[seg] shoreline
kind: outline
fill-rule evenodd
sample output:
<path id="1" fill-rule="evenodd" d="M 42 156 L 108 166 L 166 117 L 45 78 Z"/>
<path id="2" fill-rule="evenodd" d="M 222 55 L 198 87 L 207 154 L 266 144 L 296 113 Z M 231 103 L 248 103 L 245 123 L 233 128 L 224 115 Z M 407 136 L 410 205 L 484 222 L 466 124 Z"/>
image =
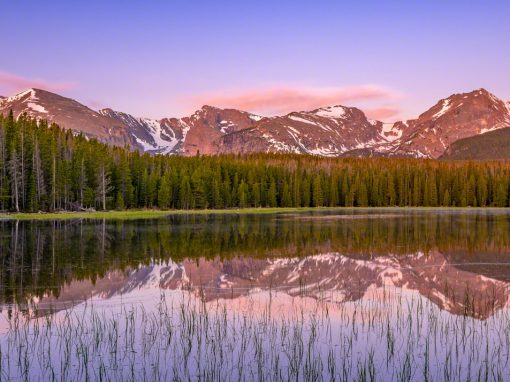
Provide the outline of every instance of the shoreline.
<path id="1" fill-rule="evenodd" d="M 145 210 L 124 210 L 120 211 L 116 210 L 104 211 L 86 211 L 76 212 L 72 211 L 52 212 L 28 213 L 0 213 L 0 221 L 25 220 L 68 220 L 79 219 L 98 220 L 102 219 L 115 220 L 144 219 L 152 219 L 175 215 L 179 215 L 238 214 L 274 214 L 298 212 L 329 211 L 362 211 L 391 210 L 414 211 L 446 211 L 450 210 L 455 211 L 469 210 L 480 211 L 510 211 L 510 207 L 415 207 L 411 206 L 403 207 L 393 206 L 389 207 L 290 207 L 286 208 L 280 207 L 276 208 L 260 207 L 256 207 L 240 209 L 212 209 L 170 210 L 159 210 L 155 209 Z"/>

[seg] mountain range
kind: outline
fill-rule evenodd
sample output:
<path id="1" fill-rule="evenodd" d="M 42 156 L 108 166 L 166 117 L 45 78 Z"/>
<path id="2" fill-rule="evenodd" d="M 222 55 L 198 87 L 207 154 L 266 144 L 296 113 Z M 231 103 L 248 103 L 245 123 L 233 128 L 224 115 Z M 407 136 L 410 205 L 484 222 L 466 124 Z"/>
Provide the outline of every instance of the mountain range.
<path id="1" fill-rule="evenodd" d="M 38 311 L 43 314 L 46 309 L 58 310 L 72 306 L 93 297 L 108 299 L 122 295 L 126 301 L 137 301 L 136 291 L 146 290 L 158 296 L 161 290 L 175 290 L 188 291 L 200 296 L 205 302 L 242 298 L 256 292 L 273 291 L 296 297 L 305 295 L 316 299 L 339 303 L 362 300 L 375 288 L 386 288 L 388 293 L 392 288 L 416 292 L 444 310 L 454 314 L 467 314 L 482 319 L 488 318 L 498 310 L 510 306 L 509 282 L 485 275 L 482 270 L 471 267 L 463 267 L 462 263 L 452 263 L 447 254 L 436 251 L 431 251 L 427 254 L 420 252 L 402 256 L 381 256 L 370 259 L 353 258 L 335 252 L 303 257 L 256 259 L 242 257 L 230 259 L 188 259 L 181 262 L 157 263 L 124 271 L 112 271 L 92 282 L 88 280 L 71 281 L 60 289 L 58 298 L 48 295 L 38 301 Z"/>
<path id="2" fill-rule="evenodd" d="M 493 159 L 510 158 L 510 134 L 502 133 L 495 138 L 501 150 L 496 156 L 490 148 L 483 149 L 485 141 L 491 142 L 491 132 L 510 127 L 510 102 L 499 99 L 485 89 L 479 89 L 468 93 L 456 94 L 441 100 L 415 119 L 390 123 L 369 119 L 360 109 L 338 105 L 324 107 L 310 111 L 296 111 L 283 116 L 263 117 L 244 111 L 204 106 L 193 114 L 182 118 L 164 118 L 160 120 L 134 117 L 130 114 L 106 108 L 96 111 L 74 100 L 41 89 L 30 89 L 10 97 L 0 97 L 0 113 L 6 115 L 11 109 L 16 117 L 24 113 L 39 119 L 46 119 L 63 127 L 113 145 L 128 146 L 134 149 L 155 154 L 178 154 L 183 155 L 231 153 L 276 152 L 309 154 L 323 156 L 371 156 L 466 159 Z"/>

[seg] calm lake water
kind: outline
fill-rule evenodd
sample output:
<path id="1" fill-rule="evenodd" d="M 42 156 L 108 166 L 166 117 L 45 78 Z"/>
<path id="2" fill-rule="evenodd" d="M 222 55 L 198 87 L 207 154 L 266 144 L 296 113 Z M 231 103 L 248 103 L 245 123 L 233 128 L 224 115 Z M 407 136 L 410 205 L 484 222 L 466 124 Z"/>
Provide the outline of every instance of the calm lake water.
<path id="1" fill-rule="evenodd" d="M 103 221 L 0 221 L 0 380 L 335 380 L 340 381 L 369 380 L 435 381 L 442 380 L 507 380 L 510 373 L 510 211 L 501 209 L 458 210 L 392 209 L 361 209 L 255 215 L 177 215 L 153 220 Z"/>

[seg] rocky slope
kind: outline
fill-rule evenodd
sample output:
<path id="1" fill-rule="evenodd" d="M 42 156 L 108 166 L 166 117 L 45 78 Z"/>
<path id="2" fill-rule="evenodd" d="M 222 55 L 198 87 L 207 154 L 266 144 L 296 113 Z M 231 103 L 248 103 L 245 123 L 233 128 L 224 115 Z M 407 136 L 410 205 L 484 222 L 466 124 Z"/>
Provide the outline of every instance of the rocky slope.
<path id="1" fill-rule="evenodd" d="M 87 107 L 72 99 L 63 97 L 53 93 L 38 89 L 30 89 L 11 97 L 6 97 L 0 100 L 0 113 L 7 115 L 11 109 L 16 117 L 23 113 L 27 113 L 31 117 L 48 120 L 68 129 L 78 132 L 81 132 L 87 136 L 97 138 L 102 141 L 117 145 L 133 144 L 133 138 L 129 131 L 127 131 L 124 124 L 120 123 L 113 119 L 102 116 L 101 114 Z"/>
<path id="2" fill-rule="evenodd" d="M 16 117 L 24 112 L 33 117 L 50 120 L 64 127 L 114 145 L 128 145 L 135 149 L 156 154 L 180 154 L 184 155 L 230 153 L 269 152 L 303 153 L 324 156 L 394 156 L 438 158 L 444 154 L 454 142 L 466 138 L 481 135 L 510 125 L 510 103 L 499 99 L 484 89 L 462 94 L 456 94 L 442 100 L 415 119 L 393 123 L 369 120 L 360 109 L 338 105 L 320 108 L 312 111 L 293 112 L 283 116 L 265 118 L 243 111 L 205 106 L 190 116 L 182 118 L 166 118 L 159 120 L 135 117 L 129 114 L 108 109 L 95 111 L 71 99 L 38 89 L 31 89 L 11 97 L 0 97 L 0 113 L 6 114 L 12 109 Z"/>
<path id="3" fill-rule="evenodd" d="M 406 122 L 406 131 L 399 143 L 397 154 L 409 154 L 413 156 L 436 158 L 440 157 L 451 144 L 461 139 L 482 134 L 509 126 L 510 122 L 510 103 L 499 99 L 484 89 L 480 89 L 469 93 L 453 95 L 440 101 L 426 112 L 420 115 L 418 119 Z"/>
<path id="4" fill-rule="evenodd" d="M 256 151 L 302 153 L 325 156 L 338 156 L 348 151 L 360 148 L 370 147 L 391 142 L 397 135 L 393 129 L 388 129 L 379 121 L 370 121 L 360 109 L 338 106 L 326 107 L 308 112 L 294 112 L 284 116 L 263 119 L 252 128 L 240 130 L 226 135 L 217 141 L 217 151 L 221 153 L 231 153 Z"/>

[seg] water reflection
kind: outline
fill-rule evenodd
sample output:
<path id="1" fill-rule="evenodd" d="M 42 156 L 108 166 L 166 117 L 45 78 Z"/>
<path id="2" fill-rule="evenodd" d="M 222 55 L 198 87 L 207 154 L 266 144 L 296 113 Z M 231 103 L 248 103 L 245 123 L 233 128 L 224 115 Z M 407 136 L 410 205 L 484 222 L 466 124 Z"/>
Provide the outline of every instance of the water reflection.
<path id="1" fill-rule="evenodd" d="M 254 290 L 279 290 L 291 296 L 305 295 L 337 302 L 354 301 L 364 296 L 371 287 L 395 286 L 416 291 L 449 312 L 485 318 L 507 305 L 510 270 L 510 212 L 502 210 L 420 210 L 384 209 L 265 215 L 182 215 L 153 220 L 117 221 L 0 222 L 0 307 L 6 311 L 15 309 L 36 311 L 40 315 L 77 304 L 93 296 L 110 297 L 129 293 L 139 288 L 192 290 L 207 300 L 245 296 Z"/>
<path id="2" fill-rule="evenodd" d="M 510 311 L 509 307 L 510 259 L 510 212 L 505 210 L 434 210 L 386 209 L 264 215 L 224 215 L 174 216 L 155 220 L 121 221 L 0 222 L 0 380 L 336 380 L 340 381 L 365 380 L 503 380 L 510 372 Z"/>

